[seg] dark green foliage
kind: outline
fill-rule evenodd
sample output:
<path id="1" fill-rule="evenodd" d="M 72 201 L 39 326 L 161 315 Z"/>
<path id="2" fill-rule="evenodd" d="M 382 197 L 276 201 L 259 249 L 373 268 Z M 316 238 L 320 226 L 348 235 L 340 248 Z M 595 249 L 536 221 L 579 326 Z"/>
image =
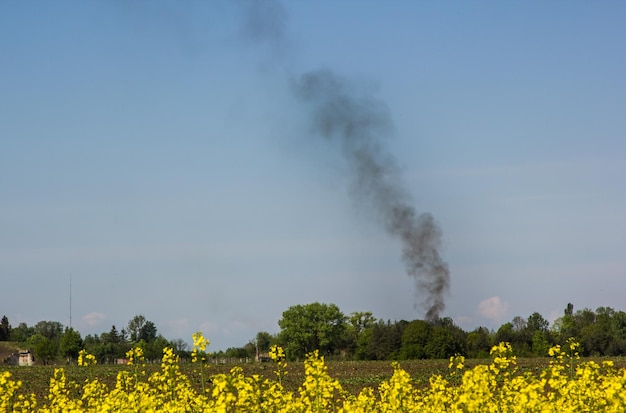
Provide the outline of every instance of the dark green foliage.
<path id="1" fill-rule="evenodd" d="M 37 333 L 29 338 L 28 342 L 32 349 L 37 360 L 38 359 L 45 365 L 56 359 L 58 353 L 59 345 L 58 341 L 53 340 L 41 334 Z"/>
<path id="2" fill-rule="evenodd" d="M 403 333 L 402 338 L 401 357 L 404 359 L 422 359 L 427 358 L 426 347 L 431 339 L 433 327 L 430 323 L 422 320 L 414 320 L 408 324 Z"/>
<path id="3" fill-rule="evenodd" d="M 157 362 L 162 358 L 163 354 L 163 350 L 170 345 L 167 339 L 160 335 L 158 335 L 150 341 L 146 342 L 142 339 L 139 343 L 145 343 L 144 348 L 144 353 L 146 360 Z"/>
<path id="4" fill-rule="evenodd" d="M 16 327 L 12 329 L 11 334 L 11 341 L 23 343 L 27 342 L 29 338 L 35 334 L 35 330 L 34 327 L 28 327 L 26 323 L 22 322 Z"/>
<path id="5" fill-rule="evenodd" d="M 348 323 L 345 331 L 344 344 L 344 349 L 349 355 L 353 355 L 358 359 L 363 359 L 367 357 L 361 354 L 366 352 L 367 343 L 371 335 L 371 328 L 376 324 L 376 320 L 371 312 L 352 312 L 348 318 Z M 365 338 L 362 336 L 366 334 Z"/>
<path id="6" fill-rule="evenodd" d="M 537 312 L 535 312 L 529 316 L 526 323 L 526 327 L 529 331 L 529 332 L 533 334 L 538 331 L 543 332 L 548 332 L 549 322 L 543 318 L 543 316 Z"/>
<path id="7" fill-rule="evenodd" d="M 466 342 L 467 346 L 467 352 L 468 357 L 473 358 L 488 358 L 490 351 L 492 347 L 491 337 L 490 333 L 486 327 L 478 327 L 478 328 L 469 333 L 468 333 Z"/>
<path id="8" fill-rule="evenodd" d="M 260 353 L 265 353 L 269 352 L 271 344 L 276 340 L 270 333 L 264 331 L 257 333 L 255 341 L 255 354 L 257 350 Z"/>
<path id="9" fill-rule="evenodd" d="M 145 321 L 147 322 L 141 327 L 139 335 L 139 339 L 149 343 L 153 341 L 157 338 L 157 330 L 156 326 L 153 322 L 149 321 Z"/>
<path id="10" fill-rule="evenodd" d="M 61 356 L 66 357 L 69 361 L 76 360 L 80 351 L 83 347 L 83 342 L 80 333 L 75 330 L 71 328 L 66 328 L 60 339 L 59 351 Z"/>
<path id="11" fill-rule="evenodd" d="M 493 342 L 496 344 L 501 342 L 505 342 L 512 343 L 516 340 L 516 336 L 513 327 L 513 323 L 507 322 L 499 327 L 494 337 Z"/>
<path id="12" fill-rule="evenodd" d="M 12 328 L 6 315 L 4 315 L 1 320 L 0 323 L 0 341 L 9 341 L 11 338 L 11 332 Z"/>
<path id="13" fill-rule="evenodd" d="M 231 347 L 226 350 L 224 354 L 225 356 L 226 357 L 240 359 L 245 359 L 249 356 L 248 352 L 245 348 L 241 347 Z"/>
<path id="14" fill-rule="evenodd" d="M 360 333 L 358 337 L 357 342 L 355 358 L 358 360 L 368 360 L 370 356 L 369 351 L 369 344 L 372 338 L 373 334 L 373 327 L 369 327 Z"/>
<path id="15" fill-rule="evenodd" d="M 466 333 L 453 323 L 452 319 L 448 318 L 442 318 L 433 327 L 431 338 L 425 348 L 425 351 L 428 358 L 436 359 L 447 358 L 451 357 L 457 354 L 463 355 L 467 355 Z"/>
<path id="16" fill-rule="evenodd" d="M 374 360 L 381 360 L 396 359 L 400 358 L 400 354 L 402 343 L 402 335 L 409 322 L 404 321 L 396 322 L 392 324 L 389 319 L 386 323 L 381 320 L 372 327 L 367 349 L 367 359 Z"/>
<path id="17" fill-rule="evenodd" d="M 35 333 L 54 341 L 58 341 L 63 333 L 63 326 L 60 322 L 50 321 L 39 321 L 35 326 Z"/>
<path id="18" fill-rule="evenodd" d="M 515 354 L 524 357 L 547 356 L 549 348 L 556 344 L 564 344 L 571 337 L 581 344 L 581 356 L 613 356 L 626 355 L 626 313 L 607 307 L 600 307 L 594 311 L 586 308 L 577 312 L 570 303 L 551 328 L 548 321 L 536 311 L 526 318 L 518 316 L 500 326 L 495 333 L 480 327 L 468 333 L 454 324 L 452 318 L 444 318 L 431 322 L 420 320 L 407 321 L 375 320 L 371 312 L 355 312 L 346 317 L 336 305 L 316 303 L 293 306 L 284 312 L 279 324 L 281 331 L 276 336 L 262 331 L 245 346 L 218 352 L 219 356 L 233 359 L 254 358 L 259 353 L 266 353 L 272 344 L 281 344 L 290 359 L 301 359 L 308 353 L 317 349 L 325 356 L 332 358 L 365 360 L 416 359 L 432 358 L 443 359 L 459 354 L 474 358 L 487 358 L 492 346 L 501 342 L 511 343 Z M 188 345 L 181 339 L 170 341 L 159 335 L 155 324 L 139 314 L 129 321 L 127 329 L 118 331 L 115 326 L 99 335 L 88 335 L 82 340 L 78 332 L 70 328 L 64 328 L 60 322 L 40 321 L 33 328 L 21 323 L 12 329 L 5 315 L 0 322 L 0 338 L 10 330 L 10 340 L 29 344 L 39 363 L 48 363 L 62 357 L 73 361 L 83 347 L 97 358 L 99 363 L 111 363 L 120 358 L 124 358 L 127 351 L 136 344 L 142 347 L 147 360 L 159 361 L 164 347 L 173 347 L 178 355 L 184 358 L 189 356 Z"/>

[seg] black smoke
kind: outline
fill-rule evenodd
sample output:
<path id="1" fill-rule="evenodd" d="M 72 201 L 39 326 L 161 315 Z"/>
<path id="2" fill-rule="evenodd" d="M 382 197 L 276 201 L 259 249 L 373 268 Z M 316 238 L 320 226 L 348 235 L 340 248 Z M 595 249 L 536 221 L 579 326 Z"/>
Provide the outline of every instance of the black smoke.
<path id="1" fill-rule="evenodd" d="M 401 181 L 398 165 L 386 148 L 385 142 L 394 130 L 388 107 L 383 101 L 367 93 L 362 93 L 352 84 L 329 70 L 320 70 L 303 74 L 293 82 L 293 90 L 296 96 L 310 113 L 314 133 L 337 142 L 352 172 L 351 194 L 360 202 L 374 208 L 389 234 L 402 240 L 402 255 L 408 274 L 415 279 L 418 292 L 425 292 L 426 319 L 433 321 L 439 317 L 445 306 L 444 297 L 449 287 L 449 269 L 438 252 L 441 245 L 442 232 L 430 213 L 417 214 L 411 203 L 411 197 Z M 243 30 L 255 43 L 270 47 L 273 51 L 285 49 L 287 43 L 286 12 L 281 2 L 273 0 L 243 0 L 247 4 Z"/>
<path id="2" fill-rule="evenodd" d="M 442 233 L 431 214 L 425 213 L 418 215 L 410 203 L 410 196 L 401 182 L 397 165 L 393 158 L 385 149 L 385 141 L 394 128 L 388 108 L 381 100 L 366 94 L 361 94 L 351 85 L 328 69 L 303 74 L 294 84 L 295 95 L 311 110 L 313 131 L 328 139 L 337 141 L 352 173 L 352 193 L 361 201 L 366 201 L 379 215 L 387 231 L 402 241 L 402 255 L 408 274 L 416 280 L 418 290 L 426 292 L 426 319 L 436 320 L 445 307 L 444 296 L 449 287 L 449 270 L 439 253 Z"/>

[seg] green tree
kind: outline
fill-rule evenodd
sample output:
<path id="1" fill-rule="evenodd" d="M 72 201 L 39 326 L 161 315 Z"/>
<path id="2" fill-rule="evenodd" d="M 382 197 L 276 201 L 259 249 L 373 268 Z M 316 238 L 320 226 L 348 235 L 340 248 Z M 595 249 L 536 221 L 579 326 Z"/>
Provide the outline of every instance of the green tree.
<path id="1" fill-rule="evenodd" d="M 35 330 L 34 327 L 29 327 L 26 323 L 22 322 L 16 327 L 12 329 L 10 339 L 15 342 L 26 343 L 31 336 L 35 334 Z"/>
<path id="2" fill-rule="evenodd" d="M 366 359 L 373 360 L 386 360 L 395 349 L 393 347 L 393 340 L 392 336 L 394 332 L 389 319 L 386 324 L 383 320 L 379 320 L 372 328 L 368 343 Z"/>
<path id="3" fill-rule="evenodd" d="M 531 348 L 532 352 L 535 356 L 544 357 L 548 356 L 549 351 L 551 344 L 547 337 L 547 332 L 538 330 L 536 330 L 533 335 L 532 340 Z"/>
<path id="4" fill-rule="evenodd" d="M 427 357 L 426 352 L 426 347 L 431 338 L 433 328 L 431 324 L 422 320 L 414 320 L 408 324 L 404 330 L 402 337 L 401 357 L 404 359 L 423 359 Z"/>
<path id="5" fill-rule="evenodd" d="M 115 344 L 122 342 L 122 338 L 120 334 L 119 334 L 115 325 L 112 325 L 112 326 L 108 334 L 108 341 Z"/>
<path id="6" fill-rule="evenodd" d="M 64 330 L 63 326 L 60 322 L 52 321 L 40 321 L 34 326 L 36 334 L 39 334 L 51 340 L 56 341 L 60 340 L 61 335 L 62 335 Z"/>
<path id="7" fill-rule="evenodd" d="M 466 333 L 459 327 L 454 324 L 451 318 L 446 317 L 437 321 L 433 327 L 431 338 L 425 348 L 426 354 L 429 358 L 437 359 L 448 358 L 457 354 L 467 355 Z"/>
<path id="8" fill-rule="evenodd" d="M 144 325 L 141 327 L 139 336 L 140 340 L 143 340 L 149 343 L 153 341 L 157 338 L 157 328 L 155 324 L 151 321 L 146 321 Z"/>
<path id="9" fill-rule="evenodd" d="M 498 344 L 504 342 L 513 343 L 516 339 L 515 333 L 513 329 L 513 325 L 510 321 L 501 325 L 497 331 L 494 337 L 494 344 Z"/>
<path id="10" fill-rule="evenodd" d="M 554 321 L 552 328 L 552 332 L 556 337 L 557 341 L 561 344 L 564 344 L 568 338 L 573 337 L 578 337 L 578 328 L 577 328 L 574 316 L 574 306 L 569 302 L 564 310 L 564 315 Z"/>
<path id="11" fill-rule="evenodd" d="M 323 354 L 331 354 L 340 349 L 346 325 L 346 317 L 335 304 L 323 304 L 316 302 L 311 304 L 293 306 L 283 312 L 282 318 L 278 322 L 280 327 L 279 340 L 283 345 L 289 359 L 301 359 L 307 354 L 317 349 Z"/>
<path id="12" fill-rule="evenodd" d="M 93 354 L 100 363 L 110 362 L 114 355 L 112 347 L 109 343 L 100 338 L 105 335 L 105 339 L 108 333 L 102 333 L 100 336 L 96 335 L 88 335 L 84 337 L 83 343 L 83 347 L 89 354 Z"/>
<path id="13" fill-rule="evenodd" d="M 549 323 L 539 312 L 534 312 L 529 316 L 527 320 L 526 325 L 530 332 L 534 334 L 536 331 L 547 332 L 549 329 Z"/>
<path id="14" fill-rule="evenodd" d="M 0 341 L 9 341 L 11 338 L 11 332 L 12 328 L 6 315 L 4 315 L 1 320 L 0 323 Z"/>
<path id="15" fill-rule="evenodd" d="M 366 359 L 375 360 L 400 359 L 401 356 L 402 338 L 405 328 L 410 324 L 404 320 L 397 321 L 393 323 L 389 320 L 386 323 L 380 319 L 372 328 L 371 337 L 369 337 L 367 355 Z"/>
<path id="16" fill-rule="evenodd" d="M 607 355 L 612 356 L 622 355 L 626 353 L 626 313 L 622 311 L 618 311 L 613 314 L 611 319 L 610 326 L 612 341 L 607 350 Z"/>
<path id="17" fill-rule="evenodd" d="M 255 343 L 251 341 L 246 344 L 243 348 L 245 349 L 247 356 L 248 357 L 256 360 L 257 352 L 257 348 Z"/>
<path id="18" fill-rule="evenodd" d="M 467 346 L 468 356 L 471 358 L 488 358 L 489 356 L 492 345 L 491 340 L 491 336 L 489 330 L 485 327 L 479 327 L 467 334 Z"/>
<path id="19" fill-rule="evenodd" d="M 144 340 L 140 340 L 140 343 L 145 343 L 144 353 L 146 360 L 151 360 L 156 362 L 162 358 L 163 354 L 163 350 L 167 347 L 169 347 L 170 344 L 163 336 L 159 335 L 153 339 L 149 342 L 145 342 Z"/>
<path id="20" fill-rule="evenodd" d="M 345 349 L 349 356 L 356 356 L 359 338 L 363 332 L 372 327 L 376 322 L 376 321 L 371 312 L 352 312 L 348 318 L 348 322 L 345 331 L 344 343 Z"/>
<path id="21" fill-rule="evenodd" d="M 243 359 L 244 359 L 250 356 L 247 349 L 244 347 L 230 347 L 225 351 L 224 356 L 228 358 Z"/>
<path id="22" fill-rule="evenodd" d="M 78 357 L 78 355 L 83 346 L 83 342 L 80 333 L 72 328 L 66 328 L 60 339 L 59 350 L 62 356 L 67 358 L 70 362 Z"/>
<path id="23" fill-rule="evenodd" d="M 29 343 L 33 346 L 35 355 L 46 364 L 50 361 L 56 359 L 58 356 L 61 337 L 63 333 L 63 326 L 61 323 L 53 321 L 39 321 L 34 327 L 35 334 L 29 338 Z"/>
<path id="24" fill-rule="evenodd" d="M 446 328 L 439 326 L 435 326 L 433 329 L 431 338 L 425 348 L 425 352 L 428 357 L 432 359 L 444 359 L 461 353 L 460 349 L 451 332 Z"/>
<path id="25" fill-rule="evenodd" d="M 532 356 L 537 356 L 544 357 L 548 355 L 548 351 L 553 343 L 552 335 L 549 329 L 549 322 L 543 318 L 541 314 L 537 312 L 533 312 L 527 319 L 523 338 L 526 340 L 526 344 L 530 350 Z"/>
<path id="26" fill-rule="evenodd" d="M 275 340 L 274 336 L 268 332 L 262 331 L 258 332 L 254 340 L 250 341 L 246 346 L 248 352 L 250 357 L 256 357 L 263 353 L 268 353 L 272 344 Z"/>
<path id="27" fill-rule="evenodd" d="M 527 320 L 520 316 L 515 316 L 511 322 L 513 326 L 513 341 L 510 342 L 514 350 L 517 355 L 526 356 L 532 355 L 531 352 L 532 334 L 529 329 L 528 325 Z"/>
<path id="28" fill-rule="evenodd" d="M 366 360 L 370 359 L 370 350 L 371 342 L 373 334 L 374 326 L 372 326 L 362 331 L 357 340 L 355 352 L 355 356 L 357 360 Z"/>
<path id="29" fill-rule="evenodd" d="M 45 365 L 56 358 L 58 353 L 58 343 L 53 340 L 46 337 L 41 334 L 35 334 L 29 338 L 28 342 L 32 349 L 36 358 L 40 359 L 43 363 Z"/>
<path id="30" fill-rule="evenodd" d="M 129 335 L 130 341 L 134 343 L 139 342 L 141 339 L 142 330 L 147 322 L 146 318 L 142 315 L 136 315 L 128 322 L 127 331 Z"/>

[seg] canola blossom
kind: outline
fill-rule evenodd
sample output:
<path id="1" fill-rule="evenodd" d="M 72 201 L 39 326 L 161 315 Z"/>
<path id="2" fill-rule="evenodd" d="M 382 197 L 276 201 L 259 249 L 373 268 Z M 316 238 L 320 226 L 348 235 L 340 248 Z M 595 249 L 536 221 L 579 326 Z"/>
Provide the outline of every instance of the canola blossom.
<path id="1" fill-rule="evenodd" d="M 306 356 L 304 381 L 295 392 L 287 391 L 280 383 L 287 371 L 282 348 L 273 346 L 269 355 L 276 364 L 276 380 L 245 375 L 240 367 L 233 367 L 228 374 L 208 375 L 206 365 L 202 362 L 208 342 L 198 332 L 194 337 L 194 361 L 198 368 L 196 372 L 207 379 L 199 391 L 192 386 L 191 379 L 179 371 L 179 359 L 170 348 L 164 350 L 160 370 L 148 376 L 145 372 L 143 354 L 139 347 L 127 353 L 131 367 L 118 373 L 115 388 L 110 388 L 96 378 L 88 378 L 83 384 L 68 380 L 62 368 L 55 369 L 46 399 L 38 401 L 34 394 L 21 393 L 22 382 L 13 380 L 9 372 L 0 372 L 0 412 L 295 412 L 536 412 L 626 412 L 626 370 L 616 369 L 610 361 L 599 364 L 593 361 L 580 362 L 577 343 L 569 340 L 564 347 L 556 346 L 550 349 L 551 364 L 539 373 L 519 372 L 509 343 L 502 343 L 491 350 L 492 362 L 466 369 L 464 356 L 451 357 L 447 376 L 432 375 L 427 386 L 417 384 L 397 362 L 392 363 L 394 374 L 376 388 L 366 387 L 357 395 L 346 392 L 339 383 L 329 375 L 323 357 L 316 351 Z M 92 369 L 96 358 L 81 351 L 78 364 Z"/>

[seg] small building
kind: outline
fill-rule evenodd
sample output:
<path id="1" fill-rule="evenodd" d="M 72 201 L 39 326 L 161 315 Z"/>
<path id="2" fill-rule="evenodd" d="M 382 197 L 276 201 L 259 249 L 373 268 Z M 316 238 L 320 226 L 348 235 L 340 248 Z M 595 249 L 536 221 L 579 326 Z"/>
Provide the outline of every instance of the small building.
<path id="1" fill-rule="evenodd" d="M 4 359 L 4 363 L 8 365 L 15 366 L 17 366 L 19 362 L 19 354 L 17 353 L 11 353 L 10 356 Z"/>
<path id="2" fill-rule="evenodd" d="M 265 353 L 258 353 L 256 356 L 256 362 L 271 362 L 272 360 L 268 353 L 267 352 Z"/>
<path id="3" fill-rule="evenodd" d="M 31 366 L 33 365 L 35 360 L 33 355 L 32 354 L 29 350 L 21 350 L 19 353 L 19 358 L 18 365 L 21 366 Z"/>

